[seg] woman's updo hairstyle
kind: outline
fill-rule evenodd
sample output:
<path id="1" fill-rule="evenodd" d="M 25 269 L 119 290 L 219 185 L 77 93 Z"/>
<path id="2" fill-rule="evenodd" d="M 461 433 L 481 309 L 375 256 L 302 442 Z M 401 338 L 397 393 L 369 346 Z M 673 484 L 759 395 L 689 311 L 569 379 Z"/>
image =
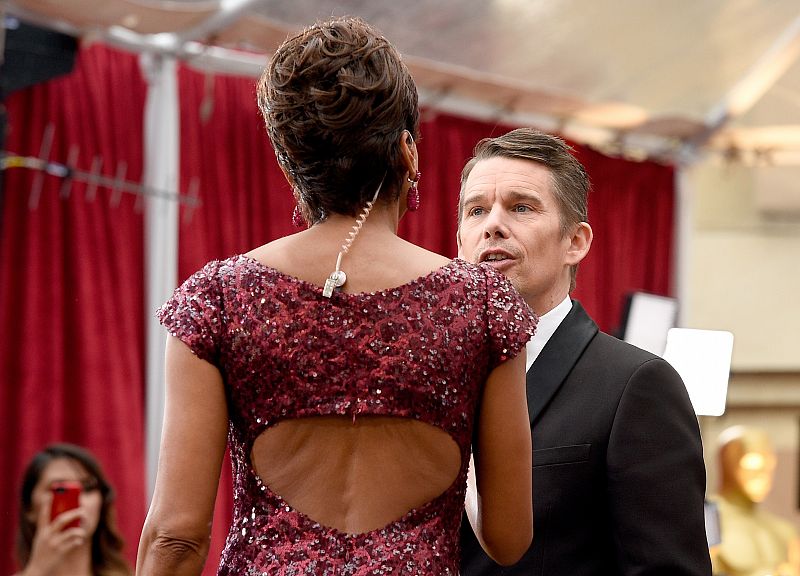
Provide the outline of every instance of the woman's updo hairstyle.
<path id="1" fill-rule="evenodd" d="M 397 50 L 370 25 L 358 18 L 346 17 L 317 23 L 284 42 L 276 52 L 258 84 L 258 100 L 279 163 L 292 180 L 305 219 L 312 224 L 320 221 L 331 213 L 354 215 L 371 199 L 383 179 L 380 197 L 397 198 L 407 174 L 397 145 L 404 129 L 408 130 L 414 138 L 418 138 L 419 114 L 416 87 Z"/>

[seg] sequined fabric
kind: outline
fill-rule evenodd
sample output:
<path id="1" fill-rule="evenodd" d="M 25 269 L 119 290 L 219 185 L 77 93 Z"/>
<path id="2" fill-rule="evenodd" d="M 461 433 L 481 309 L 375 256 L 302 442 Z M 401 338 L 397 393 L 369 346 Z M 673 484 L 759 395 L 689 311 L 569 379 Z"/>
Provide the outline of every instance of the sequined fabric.
<path id="1" fill-rule="evenodd" d="M 483 381 L 494 366 L 518 353 L 533 333 L 537 319 L 502 275 L 487 265 L 476 266 L 458 259 L 403 286 L 375 292 L 354 294 L 336 292 L 331 299 L 323 297 L 321 287 L 284 274 L 244 255 L 212 262 L 187 280 L 157 314 L 164 325 L 199 357 L 217 365 L 225 384 L 229 407 L 229 438 L 234 474 L 234 515 L 218 575 L 287 575 L 359 576 L 385 574 L 402 575 L 458 575 L 458 535 L 466 487 L 466 477 L 476 404 Z M 254 439 L 281 420 L 318 415 L 340 415 L 355 418 L 366 415 L 408 417 L 439 427 L 450 434 L 461 450 L 461 466 L 456 481 L 441 495 L 382 528 L 361 534 L 349 534 L 321 525 L 293 508 L 261 481 L 249 462 Z"/>

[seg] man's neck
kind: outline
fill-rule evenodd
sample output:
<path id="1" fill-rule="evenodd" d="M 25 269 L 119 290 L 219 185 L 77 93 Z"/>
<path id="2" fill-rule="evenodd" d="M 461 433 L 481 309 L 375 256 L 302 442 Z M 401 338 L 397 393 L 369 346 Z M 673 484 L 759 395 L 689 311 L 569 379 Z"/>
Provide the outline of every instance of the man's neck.
<path id="1" fill-rule="evenodd" d="M 545 292 L 534 295 L 523 294 L 527 303 L 536 314 L 541 317 L 551 311 L 560 304 L 569 296 L 569 281 L 567 280 L 558 283 Z"/>
<path id="2" fill-rule="evenodd" d="M 527 355 L 526 372 L 538 356 L 550 338 L 564 319 L 570 312 L 572 305 L 571 300 L 565 296 L 559 303 L 546 313 L 540 316 L 536 332 L 533 337 L 526 346 Z"/>

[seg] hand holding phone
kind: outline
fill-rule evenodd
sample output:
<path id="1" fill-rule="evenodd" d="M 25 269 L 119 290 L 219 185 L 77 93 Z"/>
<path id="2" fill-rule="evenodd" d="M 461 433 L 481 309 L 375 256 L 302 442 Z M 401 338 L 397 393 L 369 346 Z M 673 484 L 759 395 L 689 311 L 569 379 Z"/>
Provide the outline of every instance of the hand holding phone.
<path id="1" fill-rule="evenodd" d="M 51 521 L 65 511 L 78 508 L 80 495 L 83 491 L 83 487 L 81 483 L 76 481 L 64 481 L 54 483 L 49 487 L 52 494 L 52 499 L 50 519 Z M 80 526 L 80 519 L 76 519 L 64 527 L 65 530 L 69 528 Z"/>

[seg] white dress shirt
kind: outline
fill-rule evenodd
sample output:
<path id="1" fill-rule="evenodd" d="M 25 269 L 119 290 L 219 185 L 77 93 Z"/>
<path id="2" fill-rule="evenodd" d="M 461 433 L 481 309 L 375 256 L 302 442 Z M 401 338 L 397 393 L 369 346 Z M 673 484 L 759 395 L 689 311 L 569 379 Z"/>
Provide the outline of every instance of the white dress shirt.
<path id="1" fill-rule="evenodd" d="M 571 310 L 572 303 L 568 294 L 563 301 L 555 307 L 546 313 L 540 316 L 538 322 L 535 334 L 526 344 L 526 372 L 527 372 L 550 338 L 561 323 Z"/>

